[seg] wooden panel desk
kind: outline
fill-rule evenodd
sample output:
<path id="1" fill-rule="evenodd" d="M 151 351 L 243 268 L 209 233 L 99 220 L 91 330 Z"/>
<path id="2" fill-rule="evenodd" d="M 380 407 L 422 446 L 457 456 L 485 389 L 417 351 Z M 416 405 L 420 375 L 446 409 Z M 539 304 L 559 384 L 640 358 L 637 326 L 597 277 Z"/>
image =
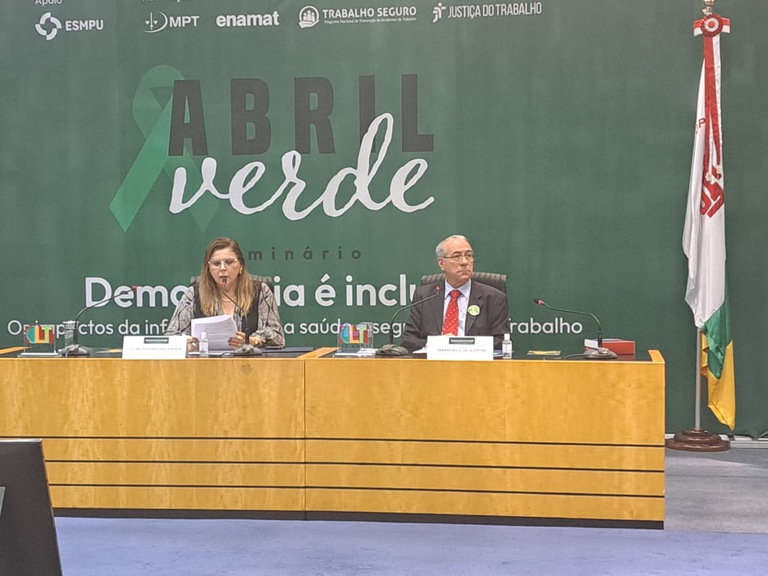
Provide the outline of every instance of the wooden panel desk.
<path id="1" fill-rule="evenodd" d="M 58 509 L 187 510 L 248 510 L 303 511 L 304 499 L 304 362 L 296 359 L 191 359 L 175 361 L 128 360 L 101 358 L 71 359 L 0 359 L 4 385 L 0 386 L 0 436 L 42 437 L 53 506 Z"/>
<path id="2" fill-rule="evenodd" d="M 314 359 L 306 362 L 306 508 L 311 517 L 325 517 L 330 512 L 369 513 L 372 517 L 406 513 L 468 522 L 474 517 L 528 520 L 533 523 L 619 524 L 661 528 L 664 517 L 664 363 L 660 353 L 652 351 L 648 362 L 561 360 L 460 362 L 395 359 Z"/>
<path id="3" fill-rule="evenodd" d="M 663 526 L 664 509 L 664 361 L 654 350 L 649 362 L 547 361 L 442 362 L 408 359 L 321 359 L 322 350 L 300 358 L 191 359 L 178 361 L 127 361 L 119 359 L 0 359 L 0 437 L 42 437 L 54 507 L 72 513 L 199 514 L 321 518 L 345 515 L 386 519 L 392 513 L 416 520 L 481 521 Z"/>

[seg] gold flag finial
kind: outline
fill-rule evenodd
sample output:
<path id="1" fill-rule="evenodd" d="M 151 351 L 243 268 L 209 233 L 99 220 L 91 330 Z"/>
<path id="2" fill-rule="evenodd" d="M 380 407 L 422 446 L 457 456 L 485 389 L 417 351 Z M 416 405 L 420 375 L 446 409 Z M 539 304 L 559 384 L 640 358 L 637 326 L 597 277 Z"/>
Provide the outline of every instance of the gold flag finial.
<path id="1" fill-rule="evenodd" d="M 703 0 L 703 2 L 705 6 L 702 10 L 705 16 L 709 16 L 713 14 L 713 7 L 715 3 L 715 0 Z"/>

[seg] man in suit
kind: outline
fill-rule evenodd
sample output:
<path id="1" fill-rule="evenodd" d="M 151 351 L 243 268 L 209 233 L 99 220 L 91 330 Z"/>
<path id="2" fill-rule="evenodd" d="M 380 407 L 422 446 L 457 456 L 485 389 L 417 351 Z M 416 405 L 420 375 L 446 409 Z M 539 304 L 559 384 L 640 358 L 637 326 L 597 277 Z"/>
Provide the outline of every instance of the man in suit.
<path id="1" fill-rule="evenodd" d="M 472 280 L 474 268 L 474 253 L 469 242 L 464 236 L 452 235 L 440 242 L 436 248 L 438 266 L 445 274 L 445 281 L 418 287 L 414 294 L 413 302 L 424 300 L 438 293 L 442 295 L 430 299 L 422 305 L 412 306 L 402 345 L 410 351 L 423 348 L 429 335 L 452 334 L 460 336 L 494 335 L 494 348 L 500 349 L 504 333 L 509 332 L 507 295 L 490 286 Z"/>

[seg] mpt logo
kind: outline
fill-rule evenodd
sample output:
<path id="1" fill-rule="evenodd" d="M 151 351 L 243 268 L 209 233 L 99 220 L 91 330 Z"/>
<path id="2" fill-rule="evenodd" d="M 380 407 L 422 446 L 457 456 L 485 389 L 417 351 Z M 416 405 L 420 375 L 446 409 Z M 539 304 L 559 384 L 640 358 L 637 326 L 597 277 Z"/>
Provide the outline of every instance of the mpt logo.
<path id="1" fill-rule="evenodd" d="M 146 26 L 145 33 L 157 33 L 169 28 L 185 28 L 188 24 L 197 27 L 198 23 L 199 15 L 191 16 L 169 16 L 160 10 L 156 12 L 150 12 L 149 18 L 144 21 Z"/>

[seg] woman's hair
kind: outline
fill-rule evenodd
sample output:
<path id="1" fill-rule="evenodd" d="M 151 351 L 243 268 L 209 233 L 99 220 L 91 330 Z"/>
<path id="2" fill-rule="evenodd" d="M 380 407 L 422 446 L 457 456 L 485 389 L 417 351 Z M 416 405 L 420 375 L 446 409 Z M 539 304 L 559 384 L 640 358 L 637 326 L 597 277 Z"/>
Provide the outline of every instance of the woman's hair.
<path id="1" fill-rule="evenodd" d="M 205 251 L 200 276 L 199 291 L 201 311 L 207 316 L 212 316 L 216 314 L 216 306 L 219 298 L 217 285 L 209 271 L 209 262 L 214 252 L 223 249 L 230 249 L 235 252 L 241 267 L 240 274 L 232 280 L 236 282 L 234 301 L 244 314 L 250 312 L 255 293 L 253 282 L 247 269 L 246 263 L 239 245 L 235 240 L 222 236 L 211 241 Z"/>

